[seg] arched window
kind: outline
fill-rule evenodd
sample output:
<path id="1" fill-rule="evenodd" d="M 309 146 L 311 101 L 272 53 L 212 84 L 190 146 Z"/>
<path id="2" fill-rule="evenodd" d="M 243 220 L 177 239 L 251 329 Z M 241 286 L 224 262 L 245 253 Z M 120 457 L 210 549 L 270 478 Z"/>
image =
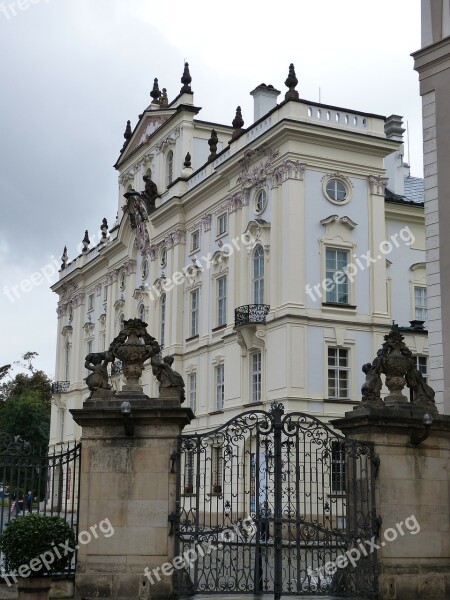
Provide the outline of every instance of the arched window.
<path id="1" fill-rule="evenodd" d="M 254 252 L 253 257 L 253 300 L 254 304 L 264 304 L 264 251 L 261 245 L 257 245 Z"/>
<path id="2" fill-rule="evenodd" d="M 170 150 L 167 155 L 166 162 L 166 171 L 167 187 L 172 183 L 173 179 L 173 152 L 174 151 Z"/>
<path id="3" fill-rule="evenodd" d="M 145 309 L 144 304 L 140 304 L 138 310 L 138 317 L 141 321 L 145 322 Z"/>
<path id="4" fill-rule="evenodd" d="M 165 341 L 165 331 L 166 309 L 166 295 L 164 292 L 161 296 L 160 301 L 160 345 L 164 347 Z"/>

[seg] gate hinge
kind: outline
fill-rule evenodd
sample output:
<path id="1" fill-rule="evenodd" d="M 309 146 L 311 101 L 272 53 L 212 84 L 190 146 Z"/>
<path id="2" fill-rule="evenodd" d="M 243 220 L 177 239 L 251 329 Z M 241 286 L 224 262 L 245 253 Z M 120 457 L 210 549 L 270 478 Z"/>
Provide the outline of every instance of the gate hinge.
<path id="1" fill-rule="evenodd" d="M 176 515 L 175 512 L 171 512 L 168 517 L 168 521 L 170 524 L 170 529 L 168 535 L 171 536 L 174 534 L 174 524 L 176 519 Z"/>
<path id="2" fill-rule="evenodd" d="M 377 478 L 379 470 L 380 464 L 380 459 L 378 456 L 374 456 L 372 459 L 372 463 L 375 470 L 374 473 L 374 478 Z"/>
<path id="3" fill-rule="evenodd" d="M 372 523 L 373 531 L 376 537 L 379 537 L 382 521 L 382 520 L 381 516 L 374 516 L 373 519 Z"/>

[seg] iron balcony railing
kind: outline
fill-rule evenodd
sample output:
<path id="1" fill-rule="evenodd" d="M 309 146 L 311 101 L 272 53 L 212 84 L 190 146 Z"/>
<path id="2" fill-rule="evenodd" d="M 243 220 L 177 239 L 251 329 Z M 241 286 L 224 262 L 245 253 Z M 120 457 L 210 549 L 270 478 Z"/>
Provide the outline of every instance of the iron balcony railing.
<path id="1" fill-rule="evenodd" d="M 270 309 L 270 305 L 260 304 L 251 304 L 249 305 L 241 306 L 235 309 L 235 326 L 241 326 L 251 324 L 266 324 L 266 317 Z"/>
<path id="2" fill-rule="evenodd" d="M 52 382 L 52 394 L 56 394 L 65 393 L 69 391 L 70 383 L 69 381 L 54 381 L 56 382 Z"/>

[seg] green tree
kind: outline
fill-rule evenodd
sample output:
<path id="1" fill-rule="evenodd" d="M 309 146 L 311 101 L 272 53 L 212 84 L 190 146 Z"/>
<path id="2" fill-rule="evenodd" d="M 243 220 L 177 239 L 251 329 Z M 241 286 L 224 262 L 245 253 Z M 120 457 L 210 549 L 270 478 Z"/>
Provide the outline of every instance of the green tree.
<path id="1" fill-rule="evenodd" d="M 29 393 L 36 394 L 43 404 L 50 406 L 51 398 L 51 382 L 47 375 L 41 370 L 35 369 L 32 361 L 39 355 L 35 352 L 28 352 L 22 355 L 22 361 L 15 361 L 14 364 L 19 366 L 29 372 L 27 373 L 20 372 L 12 379 L 10 372 L 12 368 L 10 364 L 0 367 L 0 381 L 4 380 L 9 377 L 9 381 L 4 381 L 0 386 L 0 400 L 5 401 L 13 397 L 20 397 Z"/>
<path id="2" fill-rule="evenodd" d="M 0 412 L 0 431 L 6 432 L 12 436 L 19 436 L 23 439 L 29 442 L 34 446 L 44 446 L 48 445 L 50 425 L 50 406 L 44 403 L 37 392 L 29 391 L 19 396 L 11 396 L 3 405 Z"/>

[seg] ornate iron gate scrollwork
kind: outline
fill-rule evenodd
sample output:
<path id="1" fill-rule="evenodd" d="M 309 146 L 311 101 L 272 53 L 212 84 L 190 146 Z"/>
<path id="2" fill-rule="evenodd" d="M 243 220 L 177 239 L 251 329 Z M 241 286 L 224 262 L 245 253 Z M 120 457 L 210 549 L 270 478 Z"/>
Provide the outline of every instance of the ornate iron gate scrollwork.
<path id="1" fill-rule="evenodd" d="M 283 404 L 273 403 L 269 412 L 258 410 L 244 412 L 211 432 L 179 436 L 175 463 L 177 478 L 177 508 L 173 519 L 177 555 L 185 557 L 185 568 L 175 571 L 178 595 L 197 593 L 273 593 L 276 599 L 285 594 L 375 597 L 378 589 L 376 555 L 365 542 L 374 538 L 376 531 L 374 475 L 377 462 L 372 444 L 343 438 L 315 417 L 302 413 L 284 413 Z M 353 564 L 338 558 L 359 547 L 361 557 Z"/>

